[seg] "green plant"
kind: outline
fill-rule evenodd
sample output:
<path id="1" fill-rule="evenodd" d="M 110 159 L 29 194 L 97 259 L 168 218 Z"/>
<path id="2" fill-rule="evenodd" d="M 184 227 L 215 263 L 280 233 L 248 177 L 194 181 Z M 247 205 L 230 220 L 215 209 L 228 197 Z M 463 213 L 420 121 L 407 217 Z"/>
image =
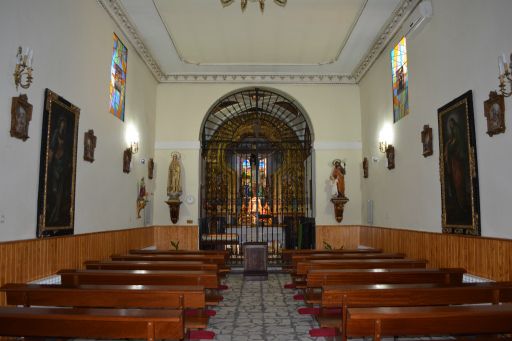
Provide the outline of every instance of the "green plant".
<path id="1" fill-rule="evenodd" d="M 330 250 L 328 251 L 335 250 L 342 250 L 344 247 L 344 245 L 342 245 L 338 248 L 337 249 L 335 248 L 330 244 L 325 241 L 323 241 L 324 249 L 325 250 Z"/>
<path id="2" fill-rule="evenodd" d="M 179 241 L 171 241 L 170 243 L 172 248 L 173 246 L 174 250 L 178 250 L 179 248 Z"/>

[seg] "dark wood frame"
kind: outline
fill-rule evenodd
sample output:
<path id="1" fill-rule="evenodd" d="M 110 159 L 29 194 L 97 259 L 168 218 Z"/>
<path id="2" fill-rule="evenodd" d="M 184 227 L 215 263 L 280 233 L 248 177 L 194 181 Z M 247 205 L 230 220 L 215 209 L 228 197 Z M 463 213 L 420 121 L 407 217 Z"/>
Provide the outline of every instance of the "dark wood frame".
<path id="1" fill-rule="evenodd" d="M 37 218 L 38 216 L 37 231 L 37 237 L 43 237 L 73 234 L 74 224 L 75 184 L 78 128 L 80 109 L 47 88 L 45 94 L 41 148 Z"/>
<path id="2" fill-rule="evenodd" d="M 505 125 L 505 103 L 503 95 L 499 95 L 494 91 L 489 92 L 489 99 L 484 102 L 484 114 L 486 118 L 487 124 L 487 134 L 492 137 L 495 134 L 504 133 L 506 128 Z"/>
<path id="3" fill-rule="evenodd" d="M 150 158 L 148 162 L 148 179 L 153 179 L 154 173 L 154 162 L 153 158 Z"/>
<path id="4" fill-rule="evenodd" d="M 364 178 L 368 178 L 369 176 L 369 165 L 368 158 L 364 156 L 362 164 L 363 172 L 363 176 Z"/>
<path id="5" fill-rule="evenodd" d="M 423 130 L 421 133 L 421 140 L 423 148 L 423 153 L 421 154 L 425 157 L 431 156 L 433 153 L 433 139 L 432 128 L 428 125 L 424 125 Z"/>
<path id="6" fill-rule="evenodd" d="M 94 134 L 94 131 L 91 129 L 84 133 L 84 153 L 83 157 L 85 161 L 94 162 L 94 153 L 96 146 L 97 138 Z"/>
<path id="7" fill-rule="evenodd" d="M 440 170 L 442 205 L 442 229 L 444 233 L 448 233 L 472 235 L 480 236 L 480 216 L 478 170 L 475 135 L 472 91 L 469 91 L 438 109 L 440 165 Z"/>
<path id="8" fill-rule="evenodd" d="M 387 167 L 390 170 L 395 168 L 395 150 L 393 145 L 388 145 L 388 146 L 386 149 Z"/>
<path id="9" fill-rule="evenodd" d="M 33 107 L 28 101 L 27 95 L 23 94 L 17 97 L 12 97 L 11 116 L 11 123 L 10 136 L 26 141 L 29 137 L 28 135 L 29 123 L 32 117 L 32 111 Z M 18 114 L 21 114 L 24 113 L 24 122 L 21 122 L 21 125 L 19 125 L 18 118 Z M 19 111 L 23 109 L 23 112 Z"/>
<path id="10" fill-rule="evenodd" d="M 128 148 L 124 150 L 123 155 L 123 172 L 126 173 L 130 173 L 131 168 L 130 165 L 131 165 L 132 153 L 131 148 Z"/>

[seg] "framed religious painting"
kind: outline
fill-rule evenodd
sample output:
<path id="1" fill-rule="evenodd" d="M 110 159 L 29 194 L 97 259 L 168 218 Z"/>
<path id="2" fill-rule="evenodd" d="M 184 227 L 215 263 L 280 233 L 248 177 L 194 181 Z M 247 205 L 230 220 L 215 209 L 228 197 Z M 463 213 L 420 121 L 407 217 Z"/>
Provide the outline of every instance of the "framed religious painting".
<path id="1" fill-rule="evenodd" d="M 491 91 L 489 95 L 489 99 L 484 102 L 484 111 L 487 122 L 487 134 L 492 137 L 493 135 L 505 132 L 505 104 L 503 95 L 498 95 L 495 91 Z"/>
<path id="2" fill-rule="evenodd" d="M 388 145 L 385 152 L 386 153 L 387 163 L 387 168 L 390 169 L 390 170 L 395 168 L 395 150 L 393 145 Z"/>
<path id="3" fill-rule="evenodd" d="M 73 234 L 74 228 L 75 181 L 76 171 L 77 144 L 78 128 L 80 109 L 49 89 L 46 89 L 45 94 L 41 148 L 37 219 L 37 237 L 44 237 Z"/>
<path id="4" fill-rule="evenodd" d="M 29 123 L 32 117 L 32 105 L 28 101 L 27 95 L 21 94 L 20 96 L 12 98 L 11 115 L 11 123 L 10 136 L 26 141 L 29 137 L 28 135 Z"/>
<path id="5" fill-rule="evenodd" d="M 368 178 L 369 174 L 369 167 L 368 158 L 366 157 L 364 157 L 362 165 L 363 170 L 363 174 L 364 178 Z"/>
<path id="6" fill-rule="evenodd" d="M 421 133 L 421 140 L 423 148 L 423 153 L 421 154 L 425 157 L 431 156 L 433 153 L 432 131 L 432 128 L 425 124 Z"/>
<path id="7" fill-rule="evenodd" d="M 462 234 L 480 236 L 480 215 L 478 174 L 474 120 L 472 92 L 469 91 L 438 109 L 440 165 L 440 172 L 442 204 L 442 229 L 444 233 Z"/>
<path id="8" fill-rule="evenodd" d="M 148 179 L 153 179 L 154 173 L 154 159 L 152 158 L 150 158 L 148 162 Z"/>
<path id="9" fill-rule="evenodd" d="M 132 153 L 131 148 L 126 148 L 123 153 L 123 172 L 128 174 L 128 172 L 129 174 L 131 169 Z"/>
<path id="10" fill-rule="evenodd" d="M 84 153 L 83 157 L 85 161 L 94 162 L 94 154 L 96 146 L 97 137 L 94 135 L 94 131 L 91 129 L 84 133 Z"/>

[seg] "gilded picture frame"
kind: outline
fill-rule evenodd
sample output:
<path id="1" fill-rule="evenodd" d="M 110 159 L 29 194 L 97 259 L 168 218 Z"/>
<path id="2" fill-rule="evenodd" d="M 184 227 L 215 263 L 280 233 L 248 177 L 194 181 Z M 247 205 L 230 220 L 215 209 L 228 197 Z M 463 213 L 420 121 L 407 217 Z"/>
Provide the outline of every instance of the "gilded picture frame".
<path id="1" fill-rule="evenodd" d="M 487 134 L 491 137 L 496 134 L 504 133 L 506 128 L 505 125 L 505 103 L 503 95 L 499 95 L 494 91 L 489 92 L 489 99 L 484 102 L 484 114 L 486 118 L 487 124 Z"/>
<path id="2" fill-rule="evenodd" d="M 22 94 L 17 97 L 12 97 L 11 114 L 11 126 L 10 133 L 11 137 L 17 138 L 26 141 L 29 137 L 28 133 L 29 127 L 29 123 L 32 117 L 32 112 L 33 106 L 28 102 L 28 98 L 26 94 Z"/>
<path id="3" fill-rule="evenodd" d="M 480 214 L 479 193 L 478 174 L 473 106 L 472 91 L 469 91 L 438 109 L 440 165 L 440 172 L 442 204 L 442 233 L 462 234 L 480 236 Z"/>
<path id="4" fill-rule="evenodd" d="M 45 89 L 45 96 L 41 148 L 37 218 L 37 237 L 47 237 L 73 234 L 74 230 L 75 179 L 76 175 L 78 128 L 80 109 L 49 89 Z"/>

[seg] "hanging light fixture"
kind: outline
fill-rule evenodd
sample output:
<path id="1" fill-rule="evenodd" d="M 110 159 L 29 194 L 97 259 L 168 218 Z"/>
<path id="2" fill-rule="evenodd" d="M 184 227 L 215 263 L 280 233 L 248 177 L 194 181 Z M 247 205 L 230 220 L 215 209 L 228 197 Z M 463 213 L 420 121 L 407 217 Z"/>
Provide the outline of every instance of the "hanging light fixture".
<path id="1" fill-rule="evenodd" d="M 265 0 L 239 0 L 241 1 L 241 5 L 242 13 L 246 9 L 248 1 L 254 2 L 258 2 L 260 7 L 261 12 L 263 13 L 265 5 Z M 234 0 L 220 0 L 221 3 L 223 7 L 226 7 L 230 5 L 236 1 Z M 274 0 L 275 3 L 279 5 L 284 7 L 286 5 L 287 1 L 288 0 Z"/>

